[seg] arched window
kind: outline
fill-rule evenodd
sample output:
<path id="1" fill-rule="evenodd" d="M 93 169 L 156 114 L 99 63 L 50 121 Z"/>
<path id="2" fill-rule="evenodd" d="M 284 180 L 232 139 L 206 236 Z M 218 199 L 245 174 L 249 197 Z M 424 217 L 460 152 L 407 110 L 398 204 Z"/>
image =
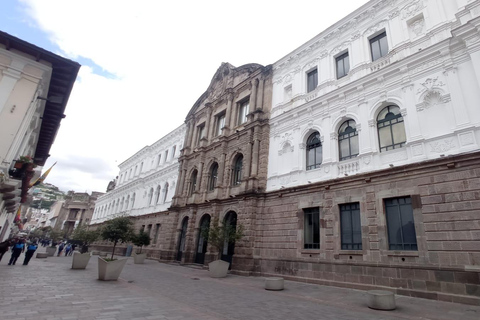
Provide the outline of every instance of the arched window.
<path id="1" fill-rule="evenodd" d="M 377 125 L 380 149 L 380 152 L 386 151 L 403 147 L 405 145 L 406 139 L 403 116 L 401 115 L 400 108 L 394 105 L 390 105 L 381 110 L 377 118 Z"/>
<path id="2" fill-rule="evenodd" d="M 164 192 L 163 199 L 162 203 L 165 203 L 167 199 L 168 193 L 168 189 L 169 185 L 170 184 L 166 183 L 164 188 Z"/>
<path id="3" fill-rule="evenodd" d="M 128 210 L 129 209 L 130 195 L 128 195 L 126 201 L 125 209 Z"/>
<path id="4" fill-rule="evenodd" d="M 158 185 L 156 190 L 155 203 L 156 204 L 158 204 L 160 197 L 161 188 L 160 185 Z"/>
<path id="5" fill-rule="evenodd" d="M 135 200 L 136 194 L 134 193 L 132 197 L 132 204 L 131 208 L 133 209 L 135 204 Z"/>
<path id="6" fill-rule="evenodd" d="M 307 170 L 318 168 L 319 168 L 322 162 L 322 147 L 320 138 L 320 134 L 318 132 L 314 132 L 314 133 L 310 135 L 307 141 L 306 150 L 307 166 L 306 164 Z"/>
<path id="7" fill-rule="evenodd" d="M 124 205 L 124 200 L 125 200 L 123 196 L 121 201 L 120 208 L 120 212 L 123 211 Z"/>
<path id="8" fill-rule="evenodd" d="M 152 203 L 153 193 L 154 191 L 152 187 L 149 191 L 148 198 L 147 206 L 150 206 Z"/>
<path id="9" fill-rule="evenodd" d="M 338 133 L 339 157 L 340 161 L 349 159 L 355 157 L 359 154 L 359 150 L 358 133 L 356 129 L 356 124 L 354 120 L 346 120 L 340 127 Z"/>
<path id="10" fill-rule="evenodd" d="M 216 186 L 217 182 L 218 172 L 218 163 L 215 162 L 211 167 L 210 172 L 210 177 L 208 189 L 209 191 L 213 191 Z"/>
<path id="11" fill-rule="evenodd" d="M 242 180 L 242 176 L 243 160 L 243 155 L 238 155 L 234 163 L 233 174 L 232 185 L 237 185 L 241 184 Z"/>
<path id="12" fill-rule="evenodd" d="M 196 191 L 197 181 L 197 174 L 198 174 L 197 170 L 194 170 L 192 173 L 190 183 L 190 187 L 189 194 L 191 195 Z"/>

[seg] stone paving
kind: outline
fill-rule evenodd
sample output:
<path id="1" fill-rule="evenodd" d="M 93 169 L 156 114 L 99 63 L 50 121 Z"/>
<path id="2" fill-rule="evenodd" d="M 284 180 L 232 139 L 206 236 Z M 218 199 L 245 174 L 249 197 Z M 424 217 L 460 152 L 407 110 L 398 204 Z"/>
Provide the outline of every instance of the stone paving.
<path id="1" fill-rule="evenodd" d="M 396 296 L 397 309 L 393 311 L 379 311 L 368 309 L 364 291 L 285 281 L 285 291 L 264 291 L 264 278 L 231 275 L 222 279 L 211 279 L 206 270 L 148 260 L 142 265 L 135 265 L 130 257 L 118 281 L 97 281 L 97 257 L 93 256 L 86 270 L 70 270 L 72 257 L 50 257 L 46 259 L 32 258 L 28 266 L 23 266 L 23 253 L 15 266 L 7 266 L 10 256 L 7 252 L 0 263 L 0 319 L 13 320 L 99 319 L 104 320 L 162 319 L 167 320 L 202 319 L 257 319 L 261 320 L 288 319 L 441 319 L 480 319 L 480 307 L 401 296 Z"/>

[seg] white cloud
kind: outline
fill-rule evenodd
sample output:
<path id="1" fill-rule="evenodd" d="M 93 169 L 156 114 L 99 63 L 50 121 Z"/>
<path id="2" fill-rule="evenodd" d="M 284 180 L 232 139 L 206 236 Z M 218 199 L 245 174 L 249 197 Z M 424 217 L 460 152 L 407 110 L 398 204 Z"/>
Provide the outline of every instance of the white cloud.
<path id="1" fill-rule="evenodd" d="M 86 58 L 117 77 L 113 79 L 96 74 L 87 66 L 82 67 L 65 112 L 67 116 L 63 121 L 46 167 L 58 160 L 58 164 L 49 176 L 48 181 L 64 189 L 104 191 L 108 183 L 118 172 L 117 165 L 146 145 L 151 144 L 181 124 L 193 104 L 207 88 L 213 75 L 223 61 L 238 66 L 248 63 L 270 64 L 284 56 L 366 2 L 366 0 L 320 1 L 223 1 L 185 1 L 53 0 L 22 0 L 26 11 L 66 56 L 74 60 Z M 93 159 L 101 159 L 111 167 L 90 170 L 85 174 L 86 167 L 74 169 L 69 168 L 74 158 L 96 165 Z"/>

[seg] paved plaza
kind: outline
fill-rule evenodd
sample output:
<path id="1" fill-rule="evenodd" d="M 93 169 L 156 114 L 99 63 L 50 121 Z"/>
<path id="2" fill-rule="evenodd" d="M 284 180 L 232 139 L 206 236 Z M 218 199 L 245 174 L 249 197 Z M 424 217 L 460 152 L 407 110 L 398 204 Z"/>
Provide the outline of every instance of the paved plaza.
<path id="1" fill-rule="evenodd" d="M 366 297 L 363 291 L 285 281 L 285 291 L 264 291 L 264 278 L 231 275 L 222 279 L 209 278 L 207 270 L 147 260 L 144 265 L 135 265 L 130 257 L 118 281 L 105 282 L 97 280 L 97 257 L 93 256 L 86 270 L 70 270 L 72 257 L 50 257 L 46 259 L 33 258 L 28 266 L 23 266 L 23 253 L 15 266 L 7 266 L 10 254 L 6 253 L 0 264 L 0 319 L 10 320 L 75 319 L 163 319 L 167 320 L 202 319 L 354 319 L 480 319 L 480 307 L 401 296 L 396 296 L 397 306 L 396 311 L 376 311 L 366 307 Z M 46 249 L 40 248 L 40 253 Z"/>

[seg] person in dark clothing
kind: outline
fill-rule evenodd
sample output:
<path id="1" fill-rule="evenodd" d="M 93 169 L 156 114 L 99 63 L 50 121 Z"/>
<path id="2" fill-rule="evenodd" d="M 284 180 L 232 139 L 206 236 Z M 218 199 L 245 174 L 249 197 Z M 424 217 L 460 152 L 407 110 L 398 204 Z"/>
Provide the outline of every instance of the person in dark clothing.
<path id="1" fill-rule="evenodd" d="M 76 244 L 72 244 L 71 248 L 72 248 L 69 254 L 70 255 L 72 255 L 75 250 L 77 246 Z"/>
<path id="2" fill-rule="evenodd" d="M 61 242 L 58 249 L 58 253 L 57 256 L 60 256 L 63 250 L 65 245 L 63 244 L 65 243 Z"/>
<path id="3" fill-rule="evenodd" d="M 33 242 L 27 246 L 27 250 L 25 254 L 25 258 L 23 264 L 24 265 L 28 265 L 29 262 L 37 248 L 38 247 L 36 242 Z"/>
<path id="4" fill-rule="evenodd" d="M 12 250 L 12 254 L 9 262 L 8 265 L 15 265 L 16 262 L 21 253 L 25 251 L 25 244 L 23 239 L 20 239 L 13 245 Z"/>

